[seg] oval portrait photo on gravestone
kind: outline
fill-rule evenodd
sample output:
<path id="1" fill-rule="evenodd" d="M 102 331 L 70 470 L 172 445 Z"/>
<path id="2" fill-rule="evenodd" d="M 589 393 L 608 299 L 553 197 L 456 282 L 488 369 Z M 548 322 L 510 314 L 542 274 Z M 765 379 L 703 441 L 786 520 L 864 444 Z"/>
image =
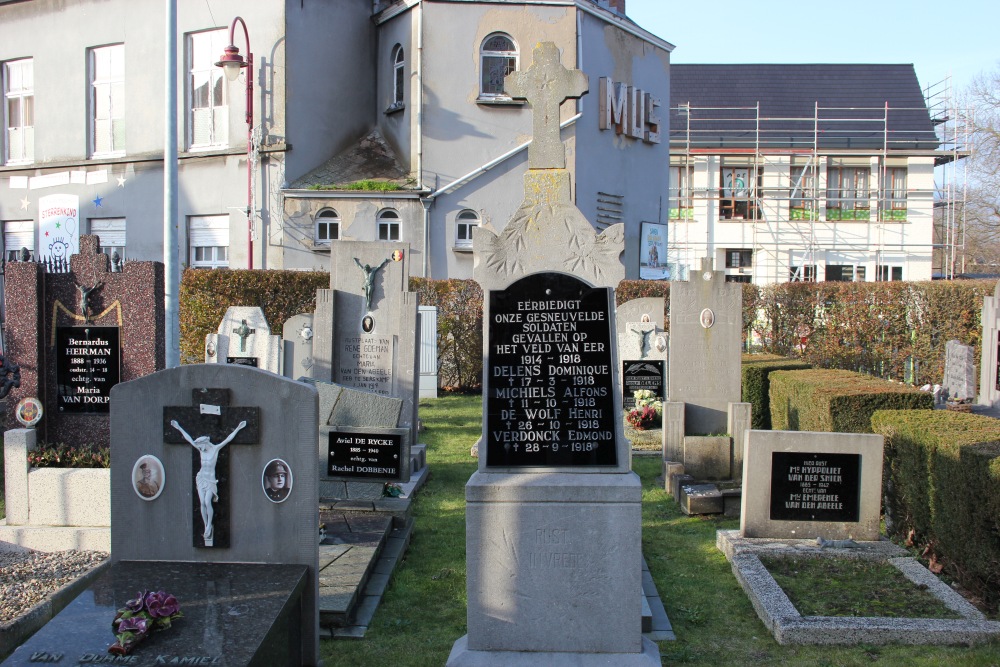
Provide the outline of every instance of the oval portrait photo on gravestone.
<path id="1" fill-rule="evenodd" d="M 375 326 L 375 322 L 374 318 L 370 315 L 366 315 L 362 320 L 361 327 L 364 333 L 370 333 L 374 330 Z"/>
<path id="2" fill-rule="evenodd" d="M 137 459 L 133 467 L 132 476 L 133 489 L 140 498 L 147 501 L 155 500 L 162 492 L 165 482 L 165 473 L 161 461 L 153 455 L 145 455 Z"/>
<path id="3" fill-rule="evenodd" d="M 271 502 L 280 503 L 287 499 L 290 494 L 293 482 L 290 467 L 283 459 L 273 459 L 265 466 L 262 477 L 262 486 L 265 494 Z"/>

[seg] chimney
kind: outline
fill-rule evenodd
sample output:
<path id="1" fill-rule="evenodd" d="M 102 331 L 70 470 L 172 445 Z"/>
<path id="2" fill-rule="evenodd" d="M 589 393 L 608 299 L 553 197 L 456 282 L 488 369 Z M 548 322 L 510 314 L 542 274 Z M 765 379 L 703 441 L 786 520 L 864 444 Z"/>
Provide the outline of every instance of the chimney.
<path id="1" fill-rule="evenodd" d="M 609 0 L 609 4 L 611 9 L 622 16 L 626 16 L 626 0 Z"/>

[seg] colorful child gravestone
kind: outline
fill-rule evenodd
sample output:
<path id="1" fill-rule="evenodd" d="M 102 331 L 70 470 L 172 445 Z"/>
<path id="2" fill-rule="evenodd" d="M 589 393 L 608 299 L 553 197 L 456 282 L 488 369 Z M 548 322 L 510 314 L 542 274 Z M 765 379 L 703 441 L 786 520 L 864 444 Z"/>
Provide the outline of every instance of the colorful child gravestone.
<path id="1" fill-rule="evenodd" d="M 80 238 L 80 253 L 70 257 L 69 273 L 45 273 L 41 265 L 33 262 L 8 262 L 5 271 L 6 327 L 6 354 L 20 366 L 20 387 L 12 389 L 7 401 L 13 406 L 26 397 L 39 399 L 45 416 L 37 425 L 41 441 L 84 447 L 109 442 L 109 396 L 113 386 L 161 370 L 165 364 L 163 264 L 156 262 L 129 261 L 120 272 L 112 272 L 108 256 L 99 251 L 99 237 L 85 235 Z M 13 410 L 7 411 L 7 428 L 17 428 Z"/>
<path id="2" fill-rule="evenodd" d="M 484 290 L 484 417 L 478 469 L 466 486 L 468 634 L 455 642 L 448 666 L 495 664 L 571 664 L 660 665 L 657 645 L 641 636 L 641 484 L 630 468 L 630 449 L 623 438 L 614 321 L 614 287 L 622 278 L 623 227 L 616 224 L 599 236 L 570 199 L 570 181 L 558 132 L 559 105 L 566 97 L 578 97 L 588 90 L 584 74 L 562 67 L 555 44 L 543 43 L 535 48 L 532 68 L 509 76 L 505 88 L 515 96 L 526 97 L 534 109 L 535 130 L 525 182 L 525 200 L 499 237 L 481 228 L 474 231 L 475 277 Z M 557 245 L 568 250 L 562 257 L 550 250 Z"/>
<path id="3" fill-rule="evenodd" d="M 112 566 L 10 657 L 10 664 L 27 664 L 37 655 L 62 655 L 71 664 L 186 665 L 318 665 L 318 519 L 316 462 L 317 396 L 314 387 L 259 370 L 230 364 L 204 364 L 167 370 L 114 387 L 111 404 Z M 183 616 L 167 630 L 148 634 L 127 657 L 108 655 L 115 638 L 111 625 L 118 612 L 141 591 L 163 591 L 175 597 Z"/>

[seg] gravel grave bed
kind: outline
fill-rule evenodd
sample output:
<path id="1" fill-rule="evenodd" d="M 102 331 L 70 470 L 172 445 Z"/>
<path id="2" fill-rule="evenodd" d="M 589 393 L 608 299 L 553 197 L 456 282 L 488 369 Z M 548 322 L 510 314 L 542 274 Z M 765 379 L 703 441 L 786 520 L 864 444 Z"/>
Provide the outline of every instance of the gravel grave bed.
<path id="1" fill-rule="evenodd" d="M 0 625 L 8 624 L 24 614 L 58 590 L 101 563 L 109 557 L 108 553 L 93 551 L 70 551 L 49 553 L 45 552 L 30 551 L 26 552 L 0 552 Z"/>

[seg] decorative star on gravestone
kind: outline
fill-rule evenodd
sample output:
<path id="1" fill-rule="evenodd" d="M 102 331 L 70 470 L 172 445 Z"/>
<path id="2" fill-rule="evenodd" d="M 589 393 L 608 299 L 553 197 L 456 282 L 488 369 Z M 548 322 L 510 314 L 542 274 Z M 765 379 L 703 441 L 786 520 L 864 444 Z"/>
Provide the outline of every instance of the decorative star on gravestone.
<path id="1" fill-rule="evenodd" d="M 565 169 L 565 151 L 560 138 L 560 106 L 565 99 L 577 99 L 589 91 L 588 77 L 582 71 L 566 69 L 559 61 L 559 51 L 553 42 L 538 43 L 533 51 L 533 63 L 527 70 L 514 72 L 505 77 L 505 89 L 514 99 L 526 99 L 533 109 L 533 138 L 529 148 L 529 166 L 533 169 Z"/>

